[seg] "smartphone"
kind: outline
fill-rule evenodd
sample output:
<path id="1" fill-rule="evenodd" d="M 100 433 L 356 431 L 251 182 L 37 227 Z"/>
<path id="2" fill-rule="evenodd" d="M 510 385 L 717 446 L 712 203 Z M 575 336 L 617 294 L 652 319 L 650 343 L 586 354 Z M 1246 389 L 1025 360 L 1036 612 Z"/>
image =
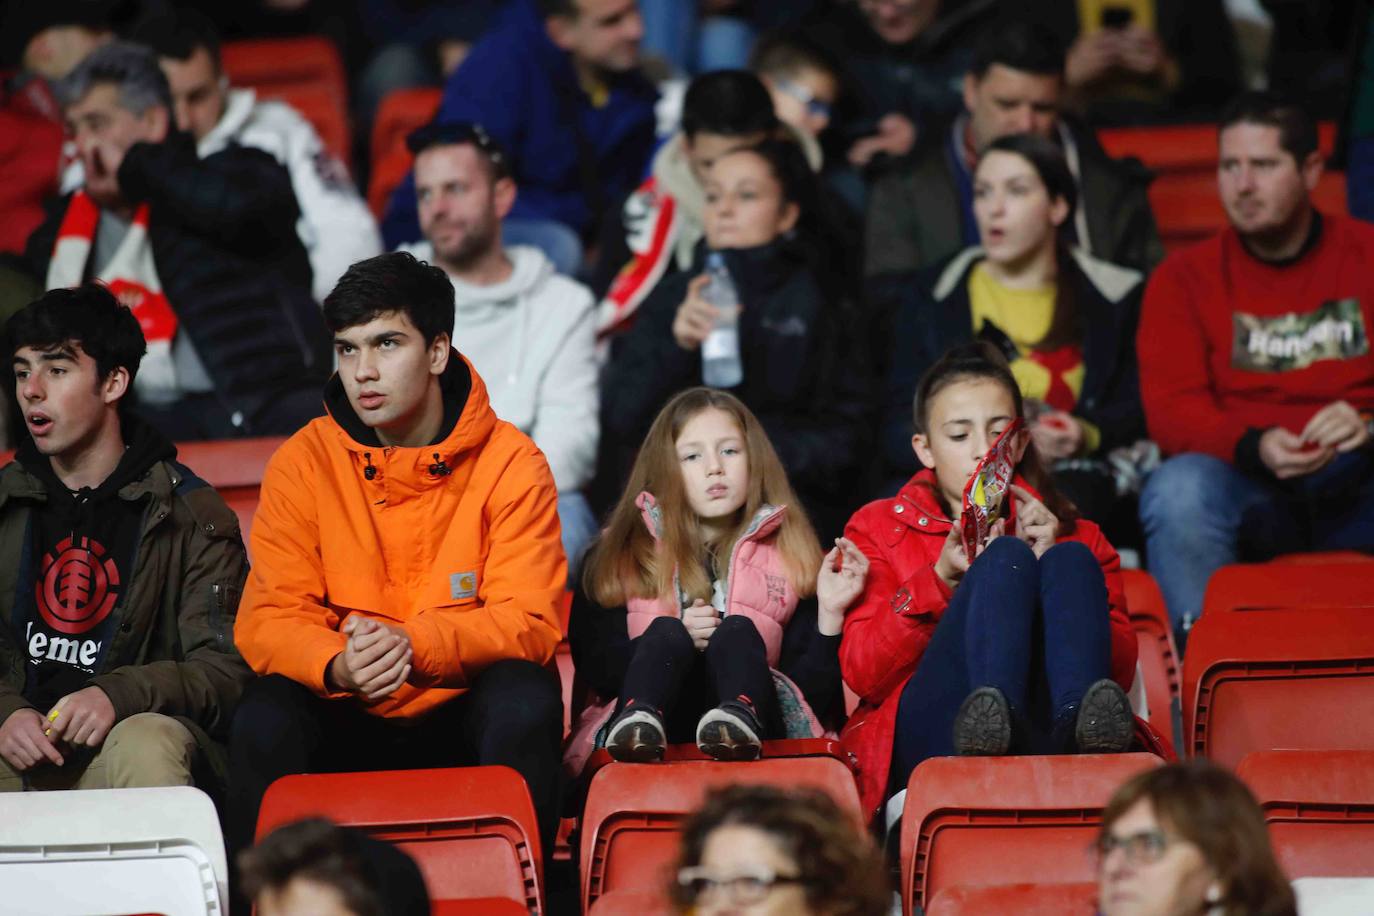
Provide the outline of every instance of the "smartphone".
<path id="1" fill-rule="evenodd" d="M 1100 26 L 1105 29 L 1123 29 L 1129 26 L 1134 20 L 1134 11 L 1131 7 L 1113 4 L 1102 7 L 1100 15 Z"/>

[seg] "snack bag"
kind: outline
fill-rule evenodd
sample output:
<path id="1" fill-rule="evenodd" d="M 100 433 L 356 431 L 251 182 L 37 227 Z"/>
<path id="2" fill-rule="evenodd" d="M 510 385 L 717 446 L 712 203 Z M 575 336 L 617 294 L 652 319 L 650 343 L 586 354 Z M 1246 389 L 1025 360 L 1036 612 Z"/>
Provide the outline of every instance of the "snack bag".
<path id="1" fill-rule="evenodd" d="M 961 537 L 966 554 L 971 564 L 980 546 L 986 542 L 993 524 L 1005 514 L 1009 521 L 1014 520 L 1014 502 L 1008 498 L 1015 467 L 1014 440 L 1024 427 L 1024 422 L 1018 418 L 1005 429 L 979 463 L 964 489 L 961 523 Z"/>

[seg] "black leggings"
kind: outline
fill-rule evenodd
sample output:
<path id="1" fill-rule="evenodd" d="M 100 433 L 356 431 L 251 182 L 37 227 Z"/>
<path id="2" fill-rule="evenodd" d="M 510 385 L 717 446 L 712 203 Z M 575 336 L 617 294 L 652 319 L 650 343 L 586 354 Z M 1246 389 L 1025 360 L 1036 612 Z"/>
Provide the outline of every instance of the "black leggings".
<path id="1" fill-rule="evenodd" d="M 724 701 L 746 697 L 753 705 L 767 737 L 781 737 L 776 696 L 762 638 L 750 618 L 739 615 L 727 615 L 715 631 L 702 652 L 697 651 L 681 619 L 669 617 L 658 617 L 634 643 L 633 655 L 626 673 L 620 696 L 622 706 L 630 700 L 660 710 L 663 714 L 669 743 L 694 742 L 698 720 L 704 712 Z"/>
<path id="2" fill-rule="evenodd" d="M 526 779 L 539 820 L 544 855 L 551 856 L 558 823 L 562 701 L 559 680 L 552 672 L 527 660 L 507 659 L 490 665 L 478 675 L 470 689 L 416 721 L 388 719 L 369 714 L 354 700 L 321 698 L 299 683 L 276 674 L 249 683 L 235 714 L 230 743 L 230 782 L 226 823 L 230 859 L 252 844 L 261 801 L 272 781 L 286 775 L 317 772 L 346 772 L 476 765 L 507 765 Z"/>

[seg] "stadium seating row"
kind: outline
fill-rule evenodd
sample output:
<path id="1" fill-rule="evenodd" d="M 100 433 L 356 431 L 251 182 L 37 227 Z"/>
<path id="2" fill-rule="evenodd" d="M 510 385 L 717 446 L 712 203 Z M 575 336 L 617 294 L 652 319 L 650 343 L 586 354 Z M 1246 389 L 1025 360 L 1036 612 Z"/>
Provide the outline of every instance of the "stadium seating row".
<path id="1" fill-rule="evenodd" d="M 1107 798 L 1126 777 L 1162 762 L 1149 754 L 1078 757 L 935 758 L 920 765 L 910 779 L 901 839 L 902 895 L 905 913 L 950 914 L 983 912 L 1092 913 L 1094 861 L 1090 849 Z M 197 789 L 173 788 L 0 795 L 0 884 L 6 888 L 6 912 L 56 914 L 101 912 L 220 913 L 227 886 L 225 851 L 212 803 Z M 439 913 L 544 913 L 543 879 L 538 834 L 530 796 L 518 774 L 502 767 L 291 776 L 274 783 L 264 802 L 257 833 L 306 816 L 323 815 L 395 843 L 417 859 Z M 656 765 L 608 764 L 592 777 L 582 828 L 582 895 L 585 913 L 667 913 L 664 893 L 680 823 L 712 787 L 741 780 L 824 789 L 861 820 L 858 796 L 847 764 L 812 742 L 811 748 L 769 748 L 777 752 L 816 750 L 811 756 L 771 756 L 748 765 L 685 759 Z M 1334 899 L 1357 896 L 1374 876 L 1374 751 L 1270 751 L 1247 756 L 1236 771 L 1259 797 L 1281 865 L 1311 895 Z"/>

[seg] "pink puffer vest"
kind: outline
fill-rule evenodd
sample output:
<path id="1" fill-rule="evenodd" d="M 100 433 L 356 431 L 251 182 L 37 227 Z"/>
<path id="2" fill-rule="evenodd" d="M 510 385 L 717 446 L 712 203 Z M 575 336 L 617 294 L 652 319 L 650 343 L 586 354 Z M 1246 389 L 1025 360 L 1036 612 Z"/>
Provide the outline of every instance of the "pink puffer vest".
<path id="1" fill-rule="evenodd" d="M 796 685 L 776 669 L 781 651 L 783 630 L 795 610 L 799 599 L 774 539 L 787 507 L 783 506 L 763 506 L 733 547 L 728 566 L 723 615 L 741 614 L 753 621 L 764 643 L 788 737 L 821 737 L 825 732 Z M 595 698 L 577 718 L 565 748 L 564 764 L 570 775 L 577 776 L 599 743 L 600 734 L 609 720 L 618 698 Z M 631 639 L 637 638 L 660 616 L 682 617 L 681 600 L 671 601 L 660 598 L 631 598 L 627 603 L 627 628 Z M 644 491 L 636 501 L 648 529 L 657 541 L 662 533 L 661 512 L 652 495 Z M 674 591 L 679 592 L 675 573 Z"/>

